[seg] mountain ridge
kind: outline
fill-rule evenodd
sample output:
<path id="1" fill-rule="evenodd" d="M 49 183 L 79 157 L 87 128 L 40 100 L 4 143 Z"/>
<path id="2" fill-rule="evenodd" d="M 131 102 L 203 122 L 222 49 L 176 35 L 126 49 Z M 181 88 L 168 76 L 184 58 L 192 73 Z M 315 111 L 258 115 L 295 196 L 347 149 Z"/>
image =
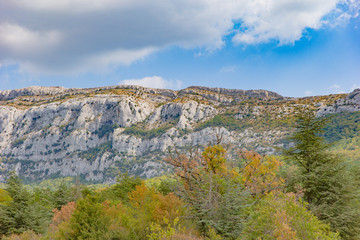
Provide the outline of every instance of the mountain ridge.
<path id="1" fill-rule="evenodd" d="M 162 160 L 168 149 L 175 146 L 181 149 L 191 146 L 202 146 L 216 142 L 217 135 L 221 135 L 224 143 L 231 144 L 237 148 L 249 148 L 265 154 L 275 154 L 275 146 L 280 147 L 288 144 L 284 139 L 290 133 L 293 123 L 292 112 L 300 105 L 311 107 L 321 116 L 329 113 L 350 112 L 360 112 L 360 88 L 349 94 L 336 94 L 303 98 L 289 98 L 270 91 L 262 90 L 246 90 L 200 87 L 194 86 L 179 90 L 155 89 L 136 86 L 115 86 L 81 89 L 68 89 L 60 87 L 36 87 L 20 89 L 14 92 L 10 90 L 0 92 L 0 154 L 3 169 L 0 178 L 3 182 L 6 171 L 16 170 L 22 177 L 34 180 L 53 177 L 82 175 L 85 180 L 102 182 L 111 181 L 118 171 L 125 171 L 145 177 L 153 177 L 169 170 Z"/>
<path id="2" fill-rule="evenodd" d="M 267 97 L 277 97 L 282 98 L 282 96 L 274 92 L 266 90 L 259 89 L 255 90 L 249 90 L 233 89 L 205 87 L 201 86 L 190 86 L 186 88 L 179 90 L 162 89 L 156 88 L 144 87 L 136 85 L 112 85 L 114 86 L 109 86 L 89 88 L 66 88 L 58 86 L 46 87 L 36 86 L 32 86 L 18 89 L 8 90 L 0 90 L 0 101 L 9 100 L 22 96 L 36 96 L 53 95 L 71 93 L 76 93 L 88 91 L 92 91 L 112 89 L 120 88 L 123 89 L 132 89 L 146 91 L 148 92 L 165 93 L 176 95 L 178 93 L 194 90 L 203 90 L 216 93 L 232 95 L 246 95 L 256 97 L 260 96 Z"/>

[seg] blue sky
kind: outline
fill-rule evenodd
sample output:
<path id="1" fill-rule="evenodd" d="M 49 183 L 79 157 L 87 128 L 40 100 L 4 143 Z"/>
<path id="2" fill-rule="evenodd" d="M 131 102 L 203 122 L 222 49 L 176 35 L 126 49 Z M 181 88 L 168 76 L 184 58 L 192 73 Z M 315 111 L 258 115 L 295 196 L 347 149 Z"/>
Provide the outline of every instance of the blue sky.
<path id="1" fill-rule="evenodd" d="M 89 0 L 59 0 L 55 3 L 45 0 L 15 0 L 10 2 L 4 1 L 0 3 L 0 90 L 12 89 L 33 86 L 93 87 L 121 84 L 137 84 L 151 87 L 179 89 L 194 85 L 243 89 L 264 89 L 274 91 L 286 96 L 295 96 L 318 95 L 351 91 L 355 88 L 360 88 L 360 29 L 359 2 L 354 0 L 224 0 L 200 0 L 196 2 L 188 0 L 155 0 L 151 1 L 141 0 L 105 0 L 101 2 Z"/>

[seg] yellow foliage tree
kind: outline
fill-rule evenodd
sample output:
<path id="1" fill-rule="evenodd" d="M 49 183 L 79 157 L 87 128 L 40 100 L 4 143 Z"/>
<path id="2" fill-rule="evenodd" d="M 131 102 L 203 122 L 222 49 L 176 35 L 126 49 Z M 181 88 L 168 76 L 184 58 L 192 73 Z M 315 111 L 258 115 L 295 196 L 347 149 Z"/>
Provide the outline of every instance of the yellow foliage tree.
<path id="1" fill-rule="evenodd" d="M 0 189 L 0 205 L 8 205 L 12 200 L 11 196 L 10 195 L 6 190 L 2 189 Z"/>
<path id="2" fill-rule="evenodd" d="M 244 162 L 242 168 L 240 171 L 244 185 L 250 190 L 252 194 L 260 197 L 274 190 L 279 189 L 283 187 L 284 180 L 280 177 L 277 174 L 282 163 L 274 157 L 270 156 L 263 156 L 253 151 L 249 151 L 245 150 L 239 152 L 240 159 Z"/>

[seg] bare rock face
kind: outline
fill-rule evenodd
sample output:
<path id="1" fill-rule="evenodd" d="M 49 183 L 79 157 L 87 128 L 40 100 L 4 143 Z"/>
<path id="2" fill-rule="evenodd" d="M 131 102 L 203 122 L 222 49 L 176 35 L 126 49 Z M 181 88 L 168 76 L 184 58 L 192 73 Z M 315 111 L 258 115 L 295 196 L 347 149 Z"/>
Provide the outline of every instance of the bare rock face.
<path id="1" fill-rule="evenodd" d="M 318 112 L 318 116 L 321 116 L 326 114 L 330 114 L 344 112 L 353 112 L 360 111 L 360 89 L 355 89 L 354 91 L 350 93 L 344 98 L 337 100 L 334 104 L 330 105 L 323 105 L 321 106 L 319 111 Z"/>
<path id="2" fill-rule="evenodd" d="M 240 148 L 247 147 L 263 153 L 274 153 L 274 145 L 281 146 L 281 139 L 288 133 L 282 128 L 273 128 L 265 122 L 262 127 L 250 124 L 260 119 L 276 119 L 290 114 L 292 107 L 288 100 L 275 93 L 263 90 L 244 90 L 198 87 L 191 87 L 178 91 L 146 88 L 137 86 L 112 86 L 88 89 L 67 89 L 60 87 L 31 87 L 23 89 L 0 91 L 0 181 L 3 181 L 7 171 L 15 170 L 22 176 L 31 180 L 57 177 L 82 175 L 86 180 L 104 182 L 113 180 L 119 171 L 125 171 L 145 177 L 152 177 L 169 170 L 168 166 L 162 160 L 170 148 L 182 149 L 192 146 L 204 146 L 215 143 L 221 138 L 223 143 Z M 331 112 L 359 110 L 360 100 L 360 90 L 356 90 L 345 98 L 337 101 L 338 107 L 317 104 L 320 113 L 326 107 Z M 244 126 L 238 129 L 232 128 L 231 121 L 244 121 Z"/>
<path id="3" fill-rule="evenodd" d="M 246 90 L 234 89 L 216 88 L 204 87 L 196 86 L 192 86 L 186 89 L 191 90 L 203 90 L 220 94 L 228 95 L 233 96 L 247 96 L 255 98 L 263 98 L 267 99 L 276 98 L 283 98 L 282 96 L 274 92 L 269 91 L 265 90 Z"/>
<path id="4" fill-rule="evenodd" d="M 61 94 L 72 90 L 61 87 L 47 87 L 31 86 L 33 87 L 29 87 L 20 89 L 10 90 L 6 90 L 0 91 L 0 101 L 4 100 L 8 100 L 16 98 L 20 96 L 37 96 L 52 95 Z"/>
<path id="5" fill-rule="evenodd" d="M 347 96 L 346 99 L 350 102 L 355 105 L 359 105 L 360 103 L 360 88 L 359 88 L 357 89 L 356 89 Z"/>

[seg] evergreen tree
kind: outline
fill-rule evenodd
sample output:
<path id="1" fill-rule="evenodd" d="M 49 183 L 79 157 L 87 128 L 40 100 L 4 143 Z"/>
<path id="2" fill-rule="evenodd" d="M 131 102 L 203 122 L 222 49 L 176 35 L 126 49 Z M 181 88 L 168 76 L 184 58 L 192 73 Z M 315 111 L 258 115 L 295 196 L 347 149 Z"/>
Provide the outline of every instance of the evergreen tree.
<path id="1" fill-rule="evenodd" d="M 129 176 L 128 173 L 123 173 L 125 174 L 120 174 L 117 179 L 117 183 L 113 185 L 105 190 L 101 192 L 100 196 L 102 201 L 107 200 L 120 200 L 124 203 L 128 203 L 129 202 L 129 198 L 128 193 L 134 190 L 135 190 L 136 186 L 141 185 L 142 183 L 142 179 L 136 176 Z"/>
<path id="2" fill-rule="evenodd" d="M 13 173 L 12 173 L 7 180 L 7 186 L 6 190 L 9 194 L 12 199 L 12 201 L 6 205 L 0 205 L 0 235 L 8 235 L 14 233 L 21 233 L 28 230 L 32 230 L 38 233 L 43 231 L 47 225 L 50 219 L 50 211 L 36 202 L 32 202 L 32 196 L 24 187 L 19 177 Z"/>
<path id="3" fill-rule="evenodd" d="M 61 183 L 55 192 L 53 193 L 52 200 L 54 207 L 60 210 L 62 206 L 66 205 L 67 203 L 75 200 L 75 198 L 72 194 L 72 190 L 70 186 L 68 186 L 65 182 L 61 182 Z"/>
<path id="4" fill-rule="evenodd" d="M 332 228 L 340 231 L 341 235 L 344 239 L 358 239 L 360 231 L 360 225 L 358 220 L 360 216 L 359 211 L 357 191 L 354 189 L 354 185 L 349 176 L 345 168 L 345 164 L 340 157 L 330 153 L 328 150 L 329 146 L 320 135 L 323 131 L 326 119 L 316 119 L 315 113 L 307 109 L 299 109 L 296 115 L 296 130 L 291 139 L 294 143 L 294 146 L 283 152 L 286 158 L 292 161 L 298 166 L 299 172 L 296 180 L 304 190 L 304 198 L 309 204 L 311 210 L 322 220 L 331 224 Z"/>
<path id="5" fill-rule="evenodd" d="M 76 205 L 76 208 L 70 220 L 69 225 L 69 229 L 63 229 L 60 233 L 61 236 L 60 239 L 70 239 L 68 240 L 77 239 L 91 239 L 95 240 L 110 239 L 109 233 L 109 229 L 110 218 L 104 214 L 104 206 L 100 203 L 99 203 L 97 197 L 92 195 L 88 195 L 87 197 L 79 200 Z"/>

